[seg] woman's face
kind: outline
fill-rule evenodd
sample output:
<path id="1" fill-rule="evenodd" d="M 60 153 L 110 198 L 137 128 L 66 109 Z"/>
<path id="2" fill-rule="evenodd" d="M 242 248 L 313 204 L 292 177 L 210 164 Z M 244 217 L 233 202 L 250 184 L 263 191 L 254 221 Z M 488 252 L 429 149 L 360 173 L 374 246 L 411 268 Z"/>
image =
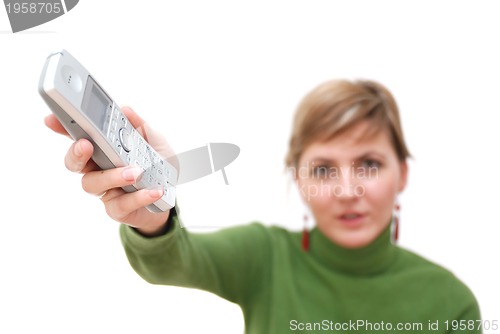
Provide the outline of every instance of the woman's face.
<path id="1" fill-rule="evenodd" d="M 302 154 L 296 174 L 296 180 L 302 197 L 311 210 L 320 231 L 332 241 L 345 248 L 357 248 L 365 246 L 375 240 L 390 223 L 397 194 L 404 189 L 407 177 L 407 165 L 399 160 L 386 131 L 380 131 L 373 136 L 362 138 L 371 125 L 368 121 L 361 121 L 350 130 L 326 142 L 314 142 Z"/>

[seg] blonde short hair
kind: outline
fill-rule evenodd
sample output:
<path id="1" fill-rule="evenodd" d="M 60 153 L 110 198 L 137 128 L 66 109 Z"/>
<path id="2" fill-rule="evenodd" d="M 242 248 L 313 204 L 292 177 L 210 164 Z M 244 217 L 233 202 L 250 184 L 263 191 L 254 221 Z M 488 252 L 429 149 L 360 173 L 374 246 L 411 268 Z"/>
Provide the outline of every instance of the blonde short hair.
<path id="1" fill-rule="evenodd" d="M 305 149 L 312 143 L 318 141 L 326 141 L 351 128 L 360 121 L 367 120 L 374 125 L 366 135 L 374 134 L 381 130 L 388 131 L 393 146 L 400 161 L 404 161 L 411 156 L 404 140 L 397 104 L 391 93 L 381 84 L 373 81 L 363 80 L 352 81 L 344 80 L 332 80 L 321 84 L 308 93 L 301 101 L 296 111 L 287 155 L 285 161 L 287 167 L 297 167 L 300 158 Z"/>

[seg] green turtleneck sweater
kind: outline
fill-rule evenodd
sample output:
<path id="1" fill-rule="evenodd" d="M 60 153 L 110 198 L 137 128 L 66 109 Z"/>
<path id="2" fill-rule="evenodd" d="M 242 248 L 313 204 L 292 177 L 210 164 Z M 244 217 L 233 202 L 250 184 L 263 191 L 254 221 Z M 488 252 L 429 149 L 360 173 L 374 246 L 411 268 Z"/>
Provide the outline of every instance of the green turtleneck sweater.
<path id="1" fill-rule="evenodd" d="M 140 276 L 150 283 L 195 288 L 212 292 L 221 297 L 240 305 L 245 319 L 246 334 L 313 333 L 410 333 L 414 334 L 461 333 L 478 333 L 480 316 L 477 303 L 471 291 L 449 271 L 411 252 L 391 243 L 389 227 L 372 244 L 360 249 L 344 249 L 331 242 L 316 228 L 311 231 L 309 252 L 301 250 L 301 234 L 277 227 L 269 227 L 256 223 L 224 229 L 211 233 L 192 233 L 181 227 L 177 215 L 171 219 L 169 232 L 153 239 L 144 237 L 128 226 L 121 226 L 121 238 L 130 263 Z"/>

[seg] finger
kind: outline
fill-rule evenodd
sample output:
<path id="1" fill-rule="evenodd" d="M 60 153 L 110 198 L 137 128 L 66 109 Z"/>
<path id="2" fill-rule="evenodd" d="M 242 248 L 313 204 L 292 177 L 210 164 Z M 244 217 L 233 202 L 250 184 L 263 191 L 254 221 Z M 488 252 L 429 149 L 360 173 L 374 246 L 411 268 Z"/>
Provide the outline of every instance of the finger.
<path id="1" fill-rule="evenodd" d="M 56 133 L 67 136 L 69 138 L 71 138 L 67 131 L 66 130 L 55 116 L 54 114 L 49 114 L 51 115 L 46 116 L 44 120 L 45 125 Z"/>
<path id="2" fill-rule="evenodd" d="M 145 120 L 140 117 L 132 108 L 126 106 L 121 108 L 122 112 L 124 113 L 131 123 L 138 131 L 141 135 L 146 141 L 146 142 L 150 143 L 146 129 L 146 124 Z"/>
<path id="3" fill-rule="evenodd" d="M 86 169 L 92 168 L 92 163 L 89 162 L 93 153 L 93 146 L 88 140 L 84 139 L 80 139 L 72 144 L 70 148 L 66 154 L 64 161 L 67 169 L 73 172 L 85 172 L 84 169 L 87 165 L 91 166 Z"/>
<path id="4" fill-rule="evenodd" d="M 123 189 L 119 188 L 115 188 L 104 191 L 103 193 L 96 195 L 104 202 L 106 202 L 124 194 L 125 194 L 125 191 Z"/>
<path id="5" fill-rule="evenodd" d="M 139 178 L 143 173 L 143 169 L 139 167 L 132 167 L 123 167 L 106 170 L 94 171 L 87 173 L 82 177 L 82 187 L 87 193 L 99 196 L 106 193 L 101 199 L 110 195 L 110 191 L 114 188 L 119 188 L 136 183 Z"/>
<path id="6" fill-rule="evenodd" d="M 131 123 L 135 128 L 139 127 L 145 123 L 145 122 L 131 107 L 125 106 L 121 108 L 121 110 L 129 120 Z"/>
<path id="7" fill-rule="evenodd" d="M 89 160 L 87 164 L 85 166 L 80 172 L 80 173 L 85 174 L 89 172 L 94 171 L 101 170 L 101 169 L 93 160 Z"/>
<path id="8" fill-rule="evenodd" d="M 170 157 L 175 155 L 172 149 L 168 144 L 164 137 L 159 133 L 150 127 L 148 123 L 137 114 L 132 108 L 126 106 L 121 109 L 130 121 L 132 125 L 136 128 L 143 138 L 164 158 Z"/>
<path id="9" fill-rule="evenodd" d="M 103 202 L 104 202 L 107 214 L 113 219 L 125 223 L 129 220 L 133 220 L 131 216 L 137 213 L 137 211 L 155 202 L 161 198 L 163 194 L 163 189 L 143 189 L 138 191 L 130 193 L 124 193 L 123 195 L 114 197 L 110 199 L 104 199 Z"/>

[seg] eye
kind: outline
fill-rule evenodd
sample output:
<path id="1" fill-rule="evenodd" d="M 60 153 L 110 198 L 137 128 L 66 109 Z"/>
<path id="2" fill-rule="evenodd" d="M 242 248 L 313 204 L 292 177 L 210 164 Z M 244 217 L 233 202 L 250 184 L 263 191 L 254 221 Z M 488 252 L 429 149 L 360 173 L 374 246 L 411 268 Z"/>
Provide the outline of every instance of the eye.
<path id="1" fill-rule="evenodd" d="M 374 159 L 363 159 L 361 163 L 361 167 L 369 169 L 378 169 L 381 167 L 381 163 L 378 161 Z"/>
<path id="2" fill-rule="evenodd" d="M 330 174 L 331 167 L 323 165 L 318 165 L 320 166 L 316 166 L 312 167 L 312 177 L 315 178 L 323 178 L 321 179 L 327 178 Z"/>
<path id="3" fill-rule="evenodd" d="M 365 179 L 377 179 L 379 174 L 379 172 L 383 164 L 379 161 L 374 159 L 363 159 L 360 163 L 358 167 L 358 171 L 359 171 L 358 177 L 361 176 Z"/>

